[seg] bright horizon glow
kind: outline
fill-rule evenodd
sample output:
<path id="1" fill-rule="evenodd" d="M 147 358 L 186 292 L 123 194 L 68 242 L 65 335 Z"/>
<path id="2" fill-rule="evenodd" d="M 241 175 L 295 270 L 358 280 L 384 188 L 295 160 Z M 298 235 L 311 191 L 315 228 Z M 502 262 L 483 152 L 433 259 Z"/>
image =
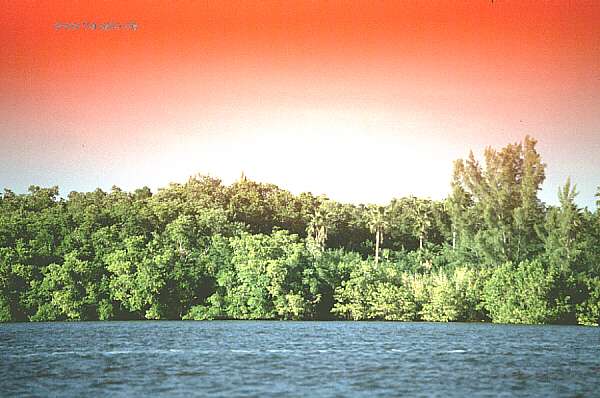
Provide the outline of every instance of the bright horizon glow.
<path id="1" fill-rule="evenodd" d="M 349 1 L 345 7 L 309 1 L 243 1 L 235 6 L 208 2 L 131 0 L 124 4 L 109 1 L 90 6 L 78 1 L 41 1 L 6 4 L 0 52 L 0 187 L 24 193 L 29 185 L 59 186 L 63 197 L 71 190 L 86 191 L 116 185 L 128 191 L 148 185 L 153 191 L 201 172 L 221 179 L 227 184 L 236 180 L 242 171 L 252 180 L 273 183 L 296 194 L 307 190 L 342 202 L 386 204 L 394 197 L 413 195 L 441 200 L 448 195 L 453 161 L 473 152 L 480 158 L 486 145 L 498 149 L 530 135 L 538 140 L 538 150 L 548 165 L 541 200 L 556 205 L 558 188 L 570 176 L 580 192 L 576 202 L 594 210 L 596 188 L 600 183 L 600 2 L 582 1 L 495 1 L 385 2 Z M 137 21 L 137 32 L 55 31 L 55 21 Z"/>

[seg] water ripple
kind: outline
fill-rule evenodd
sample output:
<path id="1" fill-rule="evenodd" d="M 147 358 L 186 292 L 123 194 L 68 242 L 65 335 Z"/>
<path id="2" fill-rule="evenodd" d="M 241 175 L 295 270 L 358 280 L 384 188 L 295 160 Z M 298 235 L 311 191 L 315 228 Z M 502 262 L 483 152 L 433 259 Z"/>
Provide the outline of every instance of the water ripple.
<path id="1" fill-rule="evenodd" d="M 80 323 L 0 324 L 0 381 L 2 396 L 76 396 L 89 395 L 134 396 L 141 395 L 186 397 L 200 395 L 223 396 L 412 396 L 487 396 L 510 395 L 545 396 L 595 396 L 600 389 L 600 348 L 598 328 L 546 326 L 535 327 L 477 324 L 452 324 L 365 322 L 88 322 Z"/>

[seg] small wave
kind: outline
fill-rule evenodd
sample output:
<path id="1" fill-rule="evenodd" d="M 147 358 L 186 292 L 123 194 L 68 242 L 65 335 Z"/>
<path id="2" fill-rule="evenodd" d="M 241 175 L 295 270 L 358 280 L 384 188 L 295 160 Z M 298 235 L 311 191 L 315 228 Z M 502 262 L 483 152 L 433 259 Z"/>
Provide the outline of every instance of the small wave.
<path id="1" fill-rule="evenodd" d="M 198 354 L 202 354 L 206 355 L 211 354 L 216 354 L 222 352 L 218 350 L 190 350 L 191 353 Z"/>
<path id="2" fill-rule="evenodd" d="M 468 351 L 466 350 L 460 349 L 457 349 L 453 350 L 443 351 L 443 353 L 464 353 Z"/>
<path id="3" fill-rule="evenodd" d="M 57 351 L 53 352 L 41 352 L 21 354 L 10 354 L 9 357 L 16 358 L 21 358 L 42 357 L 54 356 L 71 355 L 84 355 L 88 353 L 89 352 L 81 351 Z"/>
<path id="4" fill-rule="evenodd" d="M 36 357 L 43 356 L 41 357 L 50 356 L 71 355 L 80 355 L 85 353 L 86 352 L 66 351 L 57 351 L 55 352 L 41 352 L 22 354 L 13 354 L 9 355 L 10 357 L 17 358 L 23 358 Z"/>
<path id="5" fill-rule="evenodd" d="M 135 353 L 132 351 L 122 351 L 116 350 L 118 351 L 108 351 L 102 352 L 102 354 L 109 355 L 117 355 L 128 354 Z"/>
<path id="6" fill-rule="evenodd" d="M 39 356 L 44 355 L 40 353 L 29 353 L 27 354 L 10 354 L 7 356 L 14 358 L 23 358 Z"/>
<path id="7" fill-rule="evenodd" d="M 154 354 L 176 354 L 185 352 L 181 349 L 158 349 L 156 350 L 121 350 L 99 351 L 64 351 L 44 352 L 40 352 L 17 354 L 9 354 L 8 357 L 15 358 L 23 358 L 42 357 L 59 356 L 72 355 L 77 356 L 100 355 L 105 355 L 109 356 L 118 355 Z M 193 350 L 189 352 L 196 352 L 202 354 L 212 354 L 216 352 L 215 350 L 205 350 L 193 351 Z"/>

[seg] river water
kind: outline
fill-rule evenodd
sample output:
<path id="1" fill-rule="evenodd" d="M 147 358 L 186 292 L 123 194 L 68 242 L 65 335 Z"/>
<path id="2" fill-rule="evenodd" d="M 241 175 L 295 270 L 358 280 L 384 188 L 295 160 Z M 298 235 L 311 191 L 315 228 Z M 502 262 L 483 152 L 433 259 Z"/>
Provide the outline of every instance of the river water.
<path id="1" fill-rule="evenodd" d="M 5 396 L 186 396 L 305 396 L 309 397 L 350 396 L 538 396 L 600 396 L 600 329 L 571 326 L 520 326 L 452 323 L 211 321 L 207 322 L 140 321 L 136 322 L 93 322 L 0 324 L 0 395 Z"/>

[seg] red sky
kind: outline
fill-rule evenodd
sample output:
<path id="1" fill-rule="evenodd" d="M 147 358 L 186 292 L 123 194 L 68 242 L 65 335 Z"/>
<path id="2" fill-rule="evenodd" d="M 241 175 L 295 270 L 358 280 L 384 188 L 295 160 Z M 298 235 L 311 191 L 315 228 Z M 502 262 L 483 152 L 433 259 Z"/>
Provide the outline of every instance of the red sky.
<path id="1" fill-rule="evenodd" d="M 447 194 L 452 160 L 490 145 L 498 147 L 533 134 L 548 168 L 542 199 L 554 203 L 557 187 L 570 175 L 579 186 L 581 204 L 591 206 L 600 179 L 600 1 L 302 1 L 141 1 L 2 1 L 0 63 L 0 185 L 23 192 L 29 184 L 60 185 L 63 193 L 117 185 L 129 190 L 146 184 L 155 188 L 202 171 L 231 182 L 242 170 L 251 178 L 275 183 L 296 192 L 308 190 L 345 201 L 387 202 L 391 197 L 412 194 L 442 198 Z M 56 22 L 125 22 L 136 21 L 138 30 L 56 30 Z"/>

